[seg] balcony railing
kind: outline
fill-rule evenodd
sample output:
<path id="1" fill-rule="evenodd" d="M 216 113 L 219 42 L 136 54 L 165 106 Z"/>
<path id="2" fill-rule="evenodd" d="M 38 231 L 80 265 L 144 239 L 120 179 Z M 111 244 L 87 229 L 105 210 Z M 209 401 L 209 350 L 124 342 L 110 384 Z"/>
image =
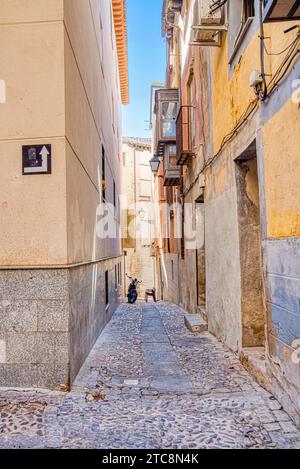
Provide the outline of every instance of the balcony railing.
<path id="1" fill-rule="evenodd" d="M 177 186 L 180 184 L 181 178 L 181 167 L 177 165 L 176 164 L 176 147 L 171 145 L 167 145 L 166 151 L 163 163 L 164 165 L 164 186 Z"/>
<path id="2" fill-rule="evenodd" d="M 180 165 L 188 164 L 194 154 L 192 146 L 192 137 L 191 133 L 192 117 L 192 113 L 193 107 L 185 105 L 186 106 L 181 106 L 177 119 L 176 126 L 176 135 L 177 157 L 177 164 Z"/>

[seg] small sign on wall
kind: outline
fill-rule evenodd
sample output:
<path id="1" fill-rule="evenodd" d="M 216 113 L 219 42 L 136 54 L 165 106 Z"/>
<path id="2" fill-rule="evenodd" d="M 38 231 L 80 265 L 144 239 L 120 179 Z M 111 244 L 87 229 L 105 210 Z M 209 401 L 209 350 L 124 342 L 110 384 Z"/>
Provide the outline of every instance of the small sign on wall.
<path id="1" fill-rule="evenodd" d="M 51 144 L 47 145 L 36 145 L 24 146 L 22 147 L 23 167 L 23 175 L 42 174 L 51 174 Z"/>

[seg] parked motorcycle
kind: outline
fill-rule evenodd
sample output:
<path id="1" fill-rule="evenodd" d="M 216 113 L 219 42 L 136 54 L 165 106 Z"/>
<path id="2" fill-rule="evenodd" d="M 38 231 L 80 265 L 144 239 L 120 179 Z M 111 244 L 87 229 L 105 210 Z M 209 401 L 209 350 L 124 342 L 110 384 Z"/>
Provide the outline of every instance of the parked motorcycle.
<path id="1" fill-rule="evenodd" d="M 136 278 L 134 278 L 131 276 L 127 274 L 127 276 L 131 281 L 128 288 L 128 292 L 127 296 L 128 300 L 128 303 L 133 304 L 135 303 L 138 297 L 137 287 L 139 283 L 142 283 L 142 281 L 140 281 Z"/>

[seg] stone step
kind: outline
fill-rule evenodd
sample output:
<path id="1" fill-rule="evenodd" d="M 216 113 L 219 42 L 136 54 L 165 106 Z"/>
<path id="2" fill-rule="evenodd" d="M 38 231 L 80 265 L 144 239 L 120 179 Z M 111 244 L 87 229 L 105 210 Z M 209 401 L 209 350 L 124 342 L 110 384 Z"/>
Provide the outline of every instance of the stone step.
<path id="1" fill-rule="evenodd" d="M 240 356 L 241 363 L 263 388 L 272 393 L 272 386 L 266 368 L 265 351 L 265 347 L 247 347 L 242 349 Z"/>
<path id="2" fill-rule="evenodd" d="M 184 317 L 185 324 L 188 329 L 192 332 L 195 333 L 199 333 L 207 331 L 208 329 L 207 323 L 198 315 L 196 314 L 186 314 Z"/>

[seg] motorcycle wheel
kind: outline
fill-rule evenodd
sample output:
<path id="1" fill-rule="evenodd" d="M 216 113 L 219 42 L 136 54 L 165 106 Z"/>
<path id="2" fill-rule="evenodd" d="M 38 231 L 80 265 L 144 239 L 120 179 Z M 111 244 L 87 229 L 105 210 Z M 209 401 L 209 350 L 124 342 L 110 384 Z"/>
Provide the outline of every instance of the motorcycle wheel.
<path id="1" fill-rule="evenodd" d="M 136 302 L 138 296 L 136 291 L 132 292 L 128 295 L 128 303 L 133 304 Z"/>

